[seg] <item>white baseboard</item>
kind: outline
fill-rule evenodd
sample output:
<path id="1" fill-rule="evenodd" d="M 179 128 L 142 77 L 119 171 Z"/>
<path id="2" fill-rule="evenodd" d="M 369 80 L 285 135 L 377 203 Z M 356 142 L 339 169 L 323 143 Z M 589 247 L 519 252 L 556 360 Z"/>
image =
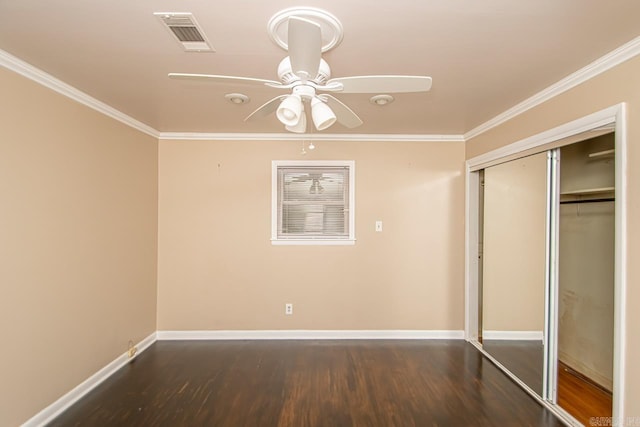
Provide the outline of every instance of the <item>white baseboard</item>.
<path id="1" fill-rule="evenodd" d="M 559 350 L 558 353 L 558 359 L 565 364 L 576 371 L 585 376 L 606 389 L 612 392 L 613 388 L 613 380 L 612 376 L 607 374 L 601 370 L 594 369 L 580 360 L 580 357 L 574 357 L 569 353 Z"/>
<path id="2" fill-rule="evenodd" d="M 184 331 L 157 331 L 157 340 L 312 340 L 335 339 L 464 339 L 464 330 L 459 330 L 194 330 Z"/>
<path id="3" fill-rule="evenodd" d="M 24 423 L 21 427 L 30 427 L 43 426 L 50 422 L 73 404 L 83 397 L 119 369 L 131 361 L 156 341 L 156 334 L 155 332 L 136 344 L 137 350 L 136 356 L 129 358 L 126 353 L 121 355 L 80 384 Z"/>
<path id="4" fill-rule="evenodd" d="M 483 340 L 530 340 L 543 341 L 543 331 L 500 331 L 486 330 L 482 332 L 482 336 Z"/>

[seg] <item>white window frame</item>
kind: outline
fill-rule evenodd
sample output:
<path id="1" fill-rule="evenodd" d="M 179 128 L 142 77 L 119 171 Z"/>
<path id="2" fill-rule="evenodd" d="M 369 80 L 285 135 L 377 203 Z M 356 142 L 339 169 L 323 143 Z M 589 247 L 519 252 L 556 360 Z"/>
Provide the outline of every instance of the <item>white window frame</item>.
<path id="1" fill-rule="evenodd" d="M 274 245 L 355 245 L 355 161 L 331 160 L 333 161 L 315 160 L 309 160 L 305 161 L 299 160 L 274 160 L 272 163 L 272 201 L 271 224 L 271 243 Z M 349 235 L 345 237 L 337 238 L 302 237 L 296 238 L 278 238 L 278 169 L 284 167 L 347 167 L 349 170 L 349 180 L 348 184 L 349 192 Z"/>

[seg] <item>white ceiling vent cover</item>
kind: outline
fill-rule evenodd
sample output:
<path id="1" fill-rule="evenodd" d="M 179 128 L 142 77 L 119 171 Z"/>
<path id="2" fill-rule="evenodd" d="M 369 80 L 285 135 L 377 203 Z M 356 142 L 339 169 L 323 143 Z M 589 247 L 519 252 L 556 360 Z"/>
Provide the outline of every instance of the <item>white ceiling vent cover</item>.
<path id="1" fill-rule="evenodd" d="M 153 13 L 160 20 L 182 47 L 185 51 L 194 52 L 212 52 L 214 50 L 200 27 L 191 13 L 162 12 Z"/>

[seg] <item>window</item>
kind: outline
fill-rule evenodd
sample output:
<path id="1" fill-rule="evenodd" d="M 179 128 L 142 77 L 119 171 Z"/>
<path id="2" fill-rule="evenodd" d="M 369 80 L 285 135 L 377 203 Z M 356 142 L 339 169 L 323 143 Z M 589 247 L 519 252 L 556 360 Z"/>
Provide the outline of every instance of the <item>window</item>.
<path id="1" fill-rule="evenodd" d="M 272 166 L 272 244 L 354 244 L 355 239 L 354 226 L 354 187 L 355 161 L 273 161 Z"/>

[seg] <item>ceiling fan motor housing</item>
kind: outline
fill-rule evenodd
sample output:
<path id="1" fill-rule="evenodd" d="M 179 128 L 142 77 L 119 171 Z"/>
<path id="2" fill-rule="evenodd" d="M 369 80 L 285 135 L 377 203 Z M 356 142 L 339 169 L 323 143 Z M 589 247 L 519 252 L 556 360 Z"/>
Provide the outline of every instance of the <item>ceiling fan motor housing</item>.
<path id="1" fill-rule="evenodd" d="M 289 84 L 300 80 L 300 77 L 294 74 L 292 68 L 289 56 L 287 56 L 279 64 L 277 72 L 279 79 L 285 84 Z M 329 65 L 324 59 L 321 59 L 317 75 L 313 79 L 309 79 L 317 84 L 322 85 L 331 77 L 331 71 Z"/>
<path id="2" fill-rule="evenodd" d="M 307 101 L 312 99 L 315 96 L 316 92 L 315 88 L 309 85 L 302 84 L 293 88 L 293 95 L 298 95 L 303 101 Z"/>

